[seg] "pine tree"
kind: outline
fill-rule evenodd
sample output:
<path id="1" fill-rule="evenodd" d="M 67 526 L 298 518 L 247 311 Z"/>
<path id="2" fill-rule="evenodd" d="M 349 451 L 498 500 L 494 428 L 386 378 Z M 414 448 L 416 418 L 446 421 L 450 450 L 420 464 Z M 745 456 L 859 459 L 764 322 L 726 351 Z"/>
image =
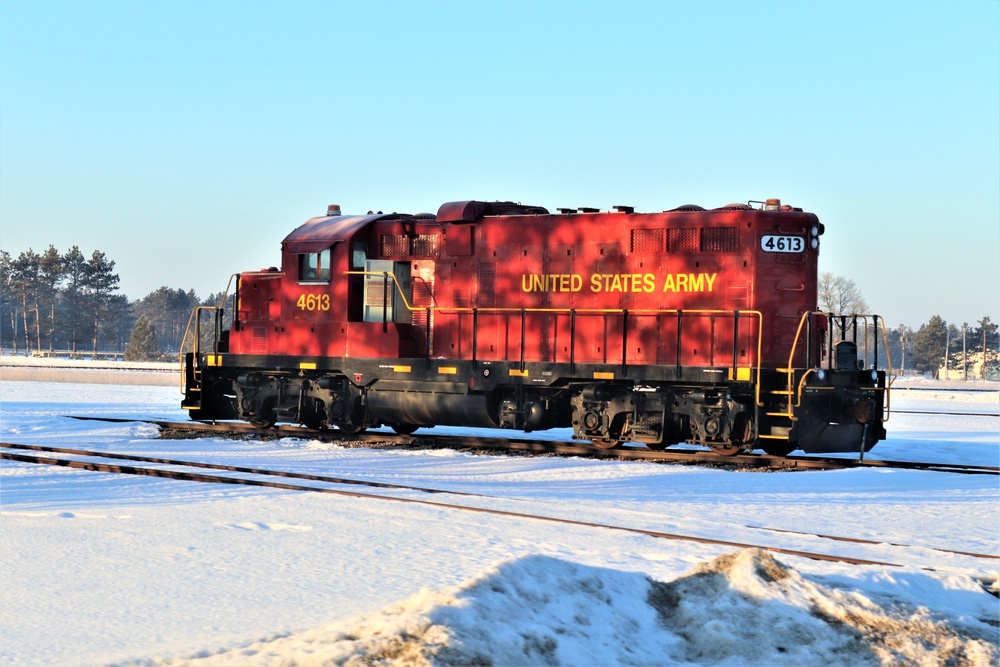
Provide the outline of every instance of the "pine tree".
<path id="1" fill-rule="evenodd" d="M 148 318 L 142 315 L 137 320 L 132 330 L 130 339 L 125 349 L 124 356 L 125 361 L 151 361 L 159 358 L 160 350 L 156 338 L 154 327 Z"/>
<path id="2" fill-rule="evenodd" d="M 186 292 L 180 289 L 173 289 L 163 286 L 145 296 L 137 305 L 137 313 L 144 315 L 155 325 L 164 346 L 170 351 L 179 351 L 189 318 L 194 308 L 200 304 L 193 290 Z"/>
<path id="3" fill-rule="evenodd" d="M 86 339 L 90 319 L 87 314 L 87 295 L 84 290 L 89 268 L 85 257 L 77 245 L 73 245 L 62 258 L 65 283 L 61 295 L 62 311 L 60 319 L 61 325 L 65 327 L 65 336 L 73 355 L 76 355 L 78 343 Z"/>
<path id="4" fill-rule="evenodd" d="M 93 348 L 94 358 L 97 357 L 99 336 L 107 329 L 109 309 L 113 297 L 118 288 L 119 277 L 114 271 L 115 262 L 108 259 L 105 253 L 95 250 L 87 264 L 87 269 L 84 286 L 93 323 Z"/>
<path id="5" fill-rule="evenodd" d="M 939 315 L 933 315 L 927 324 L 922 325 L 918 331 L 912 335 L 912 351 L 913 365 L 920 373 L 935 372 L 943 363 L 948 337 L 948 325 Z"/>
<path id="6" fill-rule="evenodd" d="M 13 257 L 6 251 L 0 250 L 0 313 L 4 314 L 0 324 L 0 347 L 9 339 L 12 345 L 12 352 L 16 355 L 18 351 L 17 336 L 17 311 L 14 284 L 16 280 Z M 10 324 L 10 331 L 3 325 Z"/>
<path id="7" fill-rule="evenodd" d="M 45 310 L 44 317 L 46 328 L 45 333 L 48 340 L 48 348 L 51 353 L 54 349 L 56 325 L 56 310 L 60 283 L 63 279 L 63 272 L 62 257 L 54 246 L 50 245 L 47 251 L 40 256 L 39 263 L 40 268 L 38 289 L 39 293 L 38 300 Z"/>
<path id="8" fill-rule="evenodd" d="M 978 321 L 979 326 L 973 331 L 973 349 L 983 354 L 983 363 L 980 369 L 980 378 L 985 379 L 993 375 L 1000 364 L 1000 355 L 995 346 L 997 341 L 996 335 L 1000 326 L 992 322 L 990 316 L 985 316 Z"/>

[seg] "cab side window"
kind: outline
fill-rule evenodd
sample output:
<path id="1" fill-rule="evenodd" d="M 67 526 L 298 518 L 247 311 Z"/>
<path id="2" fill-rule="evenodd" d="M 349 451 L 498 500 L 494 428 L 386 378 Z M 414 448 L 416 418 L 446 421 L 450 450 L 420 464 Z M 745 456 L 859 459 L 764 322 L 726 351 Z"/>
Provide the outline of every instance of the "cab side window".
<path id="1" fill-rule="evenodd" d="M 330 279 L 330 250 L 326 249 L 318 253 L 304 253 L 299 255 L 299 282 L 314 282 L 329 283 Z"/>
<path id="2" fill-rule="evenodd" d="M 364 270 L 366 265 L 367 255 L 367 243 L 362 241 L 354 241 L 352 245 L 352 260 L 351 265 L 352 269 L 357 269 Z"/>

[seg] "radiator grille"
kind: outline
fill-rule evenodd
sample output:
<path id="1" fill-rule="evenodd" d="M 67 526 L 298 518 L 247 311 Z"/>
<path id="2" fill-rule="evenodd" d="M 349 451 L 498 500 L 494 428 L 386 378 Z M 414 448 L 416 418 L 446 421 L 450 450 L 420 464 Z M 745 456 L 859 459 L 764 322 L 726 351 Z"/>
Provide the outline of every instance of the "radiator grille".
<path id="1" fill-rule="evenodd" d="M 665 233 L 663 229 L 632 229 L 630 236 L 630 253 L 644 255 L 659 255 L 663 254 Z"/>
<path id="2" fill-rule="evenodd" d="M 694 228 L 676 228 L 674 229 L 669 229 L 667 237 L 668 249 L 669 253 L 692 253 L 698 251 L 698 229 Z"/>
<path id="3" fill-rule="evenodd" d="M 479 269 L 479 290 L 477 302 L 478 307 L 483 308 L 495 308 L 497 305 L 496 286 L 497 280 L 497 271 L 495 263 L 481 263 Z"/>
<path id="4" fill-rule="evenodd" d="M 409 238 L 404 235 L 382 235 L 380 241 L 380 256 L 385 257 L 402 257 L 409 254 Z"/>
<path id="5" fill-rule="evenodd" d="M 701 228 L 700 247 L 701 252 L 723 253 L 736 252 L 737 248 L 737 232 L 735 227 L 709 227 L 711 228 Z"/>
<path id="6" fill-rule="evenodd" d="M 381 235 L 380 240 L 380 256 L 385 257 L 435 257 L 439 255 L 440 241 L 440 236 L 436 234 L 423 234 L 412 236 L 405 235 Z"/>
<path id="7" fill-rule="evenodd" d="M 726 283 L 725 302 L 725 309 L 730 310 L 744 310 L 749 308 L 750 300 L 750 280 L 735 280 Z"/>
<path id="8" fill-rule="evenodd" d="M 267 327 L 258 327 L 252 327 L 251 336 L 251 353 L 263 353 L 267 352 Z"/>
<path id="9" fill-rule="evenodd" d="M 413 238 L 411 255 L 415 257 L 436 257 L 439 253 L 440 237 L 436 234 L 421 234 Z"/>

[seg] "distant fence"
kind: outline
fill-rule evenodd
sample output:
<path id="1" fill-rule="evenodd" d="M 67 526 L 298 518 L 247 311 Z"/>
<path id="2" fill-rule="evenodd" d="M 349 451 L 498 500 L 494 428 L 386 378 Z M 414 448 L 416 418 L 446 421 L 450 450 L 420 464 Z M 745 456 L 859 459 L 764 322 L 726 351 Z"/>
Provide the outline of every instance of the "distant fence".
<path id="1" fill-rule="evenodd" d="M 0 356 L 0 381 L 70 382 L 99 384 L 146 385 L 167 385 L 180 386 L 179 363 L 145 362 L 128 362 L 117 360 L 110 355 L 94 360 L 92 354 L 87 357 L 67 358 L 54 355 L 39 356 L 8 355 Z"/>
<path id="2" fill-rule="evenodd" d="M 180 375 L 178 370 L 171 371 L 119 368 L 92 368 L 45 366 L 18 366 L 0 365 L 0 381 L 54 382 L 65 383 L 160 386 L 179 387 Z"/>
<path id="3" fill-rule="evenodd" d="M 30 352 L 30 357 L 41 358 L 93 359 L 112 360 L 124 360 L 124 351 L 111 352 L 99 351 L 95 353 L 92 351 L 52 350 L 54 351 L 42 350 L 34 350 Z M 13 354 L 13 350 L 5 350 L 3 350 L 3 355 Z M 28 356 L 18 352 L 19 356 Z"/>
<path id="4" fill-rule="evenodd" d="M 988 368 L 985 379 L 981 377 L 981 368 L 977 367 L 974 372 L 971 368 L 966 371 L 959 369 L 950 368 L 946 371 L 942 368 L 938 370 L 937 379 L 946 380 L 955 380 L 980 381 L 984 379 L 988 381 L 995 381 L 1000 380 L 1000 370 L 994 367 Z"/>

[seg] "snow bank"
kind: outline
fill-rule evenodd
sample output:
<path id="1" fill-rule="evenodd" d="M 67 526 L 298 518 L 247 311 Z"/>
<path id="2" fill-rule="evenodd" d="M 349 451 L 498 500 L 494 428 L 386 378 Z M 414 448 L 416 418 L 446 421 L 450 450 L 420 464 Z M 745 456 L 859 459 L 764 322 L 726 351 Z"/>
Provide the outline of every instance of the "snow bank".
<path id="1" fill-rule="evenodd" d="M 179 386 L 180 380 L 179 362 L 170 363 L 150 362 L 128 362 L 111 360 L 73 359 L 54 357 L 31 357 L 12 355 L 0 355 L 0 380 L 13 381 L 135 385 L 160 386 Z"/>
<path id="2" fill-rule="evenodd" d="M 441 591 L 426 590 L 381 610 L 309 631 L 259 642 L 240 649 L 153 664 L 199 666 L 236 665 L 484 665 L 765 665 L 801 667 L 807 665 L 915 665 L 990 666 L 998 658 L 989 619 L 946 618 L 893 597 L 812 580 L 760 550 L 745 550 L 721 556 L 666 584 L 642 575 L 582 565 L 547 556 L 533 555 L 502 564 L 469 583 Z M 981 597 L 981 607 L 987 612 L 993 599 L 969 580 L 961 594 Z"/>
<path id="3" fill-rule="evenodd" d="M 998 655 L 990 619 L 948 619 L 892 595 L 884 596 L 837 585 L 823 585 L 821 576 L 811 580 L 759 550 L 748 550 L 724 555 L 669 584 L 652 584 L 663 625 L 683 638 L 683 654 L 674 657 L 704 665 L 728 664 L 807 665 L 991 665 Z M 995 601 L 972 581 L 966 581 L 968 594 L 983 598 L 983 611 L 987 613 Z"/>

